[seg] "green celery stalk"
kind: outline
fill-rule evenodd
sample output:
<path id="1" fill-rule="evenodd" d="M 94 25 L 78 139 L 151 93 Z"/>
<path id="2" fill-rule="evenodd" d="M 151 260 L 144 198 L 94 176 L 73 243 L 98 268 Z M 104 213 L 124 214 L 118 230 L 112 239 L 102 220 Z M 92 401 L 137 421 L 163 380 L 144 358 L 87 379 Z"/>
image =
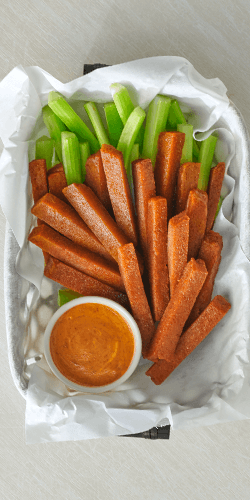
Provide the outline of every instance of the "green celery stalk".
<path id="1" fill-rule="evenodd" d="M 56 149 L 54 147 L 54 153 L 52 162 L 52 166 L 59 164 L 61 162 L 57 155 Z"/>
<path id="2" fill-rule="evenodd" d="M 113 83 L 110 87 L 110 88 L 113 92 L 113 99 L 123 124 L 124 126 L 126 123 L 128 118 L 134 109 L 135 108 L 129 95 L 129 93 L 126 87 L 125 87 L 119 83 Z"/>
<path id="3" fill-rule="evenodd" d="M 60 163 L 62 160 L 61 137 L 62 132 L 67 130 L 67 127 L 65 125 L 60 119 L 52 110 L 47 104 L 46 106 L 44 106 L 42 111 L 43 115 L 43 120 L 47 128 L 51 138 L 55 141 L 55 147 Z"/>
<path id="4" fill-rule="evenodd" d="M 176 100 L 172 100 L 171 103 L 168 116 L 167 127 L 168 128 L 172 130 L 176 130 L 178 124 L 186 124 L 187 122 L 185 117 L 181 109 L 178 101 Z M 199 155 L 199 149 L 200 151 L 199 145 L 195 139 L 193 137 L 193 155 L 194 159 L 198 159 Z"/>
<path id="5" fill-rule="evenodd" d="M 123 153 L 124 164 L 126 169 L 129 167 L 132 148 L 134 144 L 138 134 L 138 132 L 145 118 L 146 114 L 144 110 L 138 106 L 132 112 L 127 120 L 119 140 L 117 147 L 117 149 Z"/>
<path id="6" fill-rule="evenodd" d="M 82 183 L 82 179 L 81 162 L 79 142 L 75 134 L 71 132 L 66 131 L 61 133 L 62 145 L 62 151 L 63 163 L 67 184 L 69 185 L 73 183 Z"/>
<path id="7" fill-rule="evenodd" d="M 94 135 L 83 121 L 77 114 L 70 105 L 64 98 L 61 94 L 51 91 L 48 97 L 48 105 L 52 110 L 60 119 L 64 123 L 68 129 L 76 134 L 79 138 L 89 142 L 92 154 L 93 153 L 97 152 L 99 149 L 99 143 Z"/>
<path id="8" fill-rule="evenodd" d="M 223 195 L 222 197 L 221 195 L 219 201 L 217 208 L 215 216 L 215 220 L 217 216 L 221 207 L 222 203 L 224 199 Z"/>
<path id="9" fill-rule="evenodd" d="M 113 99 L 123 124 L 124 127 L 130 115 L 135 108 L 135 107 L 131 99 L 128 91 L 126 87 L 119 83 L 114 83 L 109 87 L 113 92 Z M 138 134 L 136 138 L 136 142 L 138 142 L 141 150 L 143 145 L 144 132 L 144 128 L 142 127 L 138 130 Z"/>
<path id="10" fill-rule="evenodd" d="M 184 133 L 185 133 L 185 140 L 182 152 L 181 163 L 183 163 L 192 162 L 193 156 L 193 126 L 189 124 L 177 124 L 177 131 Z"/>
<path id="11" fill-rule="evenodd" d="M 83 296 L 78 293 L 68 289 L 67 290 L 63 290 L 63 289 L 58 291 L 58 306 L 60 307 L 72 300 L 76 298 Z"/>
<path id="12" fill-rule="evenodd" d="M 104 109 L 107 125 L 110 142 L 114 147 L 116 147 L 123 129 L 123 123 L 117 110 L 117 108 L 114 102 L 111 102 L 104 104 Z"/>
<path id="13" fill-rule="evenodd" d="M 140 155 L 139 148 L 139 144 L 137 143 L 133 145 L 131 152 L 130 163 L 131 163 L 136 160 L 139 159 Z"/>
<path id="14" fill-rule="evenodd" d="M 80 151 L 81 164 L 82 174 L 82 182 L 84 182 L 86 174 L 86 170 L 85 165 L 87 160 L 90 155 L 90 150 L 88 141 L 83 143 L 79 143 Z"/>
<path id="15" fill-rule="evenodd" d="M 54 147 L 54 141 L 45 135 L 41 137 L 36 141 L 36 151 L 35 155 L 36 159 L 45 159 L 46 161 L 47 171 L 51 168 L 52 164 L 52 160 Z"/>
<path id="16" fill-rule="evenodd" d="M 170 106 L 171 100 L 170 98 L 162 95 L 157 95 L 151 102 L 149 106 L 146 121 L 142 153 L 142 158 L 150 158 L 154 166 L 157 151 L 157 146 L 158 138 L 160 133 L 165 130 Z"/>
<path id="17" fill-rule="evenodd" d="M 198 188 L 205 191 L 207 190 L 210 172 L 213 158 L 217 141 L 217 137 L 211 135 L 202 141 L 198 160 L 200 164 L 201 162 L 200 173 L 198 183 Z"/>
<path id="18" fill-rule="evenodd" d="M 167 122 L 167 127 L 168 125 L 171 129 L 175 130 L 178 124 L 185 124 L 186 120 L 180 107 L 179 102 L 175 99 L 171 101 Z"/>
<path id="19" fill-rule="evenodd" d="M 94 129 L 96 135 L 99 142 L 100 147 L 104 144 L 109 144 L 109 140 L 105 129 L 95 103 L 93 102 L 89 102 L 84 105 L 84 107 L 88 115 Z"/>

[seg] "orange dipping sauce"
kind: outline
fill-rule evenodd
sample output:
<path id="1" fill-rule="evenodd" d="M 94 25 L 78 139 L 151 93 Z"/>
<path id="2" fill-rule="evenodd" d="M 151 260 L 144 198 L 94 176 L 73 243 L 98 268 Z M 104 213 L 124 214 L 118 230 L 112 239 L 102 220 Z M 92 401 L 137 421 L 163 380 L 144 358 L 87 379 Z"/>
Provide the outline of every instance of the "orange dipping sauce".
<path id="1" fill-rule="evenodd" d="M 118 312 L 107 306 L 96 303 L 86 303 L 77 305 L 64 313 L 57 321 L 53 328 L 50 339 L 50 348 L 51 356 L 55 365 L 62 374 L 71 381 L 77 384 L 90 387 L 102 386 L 110 384 L 120 378 L 127 370 L 131 363 L 135 350 L 135 343 L 133 334 L 129 325 Z"/>

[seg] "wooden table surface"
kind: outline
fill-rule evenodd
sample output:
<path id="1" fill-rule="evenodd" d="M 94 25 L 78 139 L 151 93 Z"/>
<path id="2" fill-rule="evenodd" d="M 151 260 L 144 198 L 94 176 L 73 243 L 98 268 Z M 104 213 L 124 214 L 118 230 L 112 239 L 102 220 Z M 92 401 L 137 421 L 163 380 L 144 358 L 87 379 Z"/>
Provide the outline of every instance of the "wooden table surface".
<path id="1" fill-rule="evenodd" d="M 74 500 L 124 500 L 128 498 L 150 500 L 214 499 L 219 500 L 248 500 L 250 493 L 250 420 L 242 421 L 183 431 L 172 431 L 169 441 L 162 440 L 152 441 L 133 438 L 108 438 L 72 443 L 56 443 L 26 446 L 24 432 L 25 402 L 14 387 L 8 364 L 4 311 L 3 265 L 0 268 L 0 343 L 1 353 L 0 372 L 2 383 L 0 398 L 0 489 L 2 500 L 55 500 L 59 499 Z M 113 64 L 155 55 L 174 55 L 186 57 L 204 77 L 219 77 L 227 87 L 229 96 L 241 111 L 250 131 L 250 0 L 209 0 L 174 0 L 170 1 L 128 0 L 38 0 L 2 0 L 0 7 L 0 80 L 16 65 L 38 65 L 63 82 L 67 82 L 82 75 L 83 63 L 99 62 Z M 1 212 L 0 217 L 0 257 L 3 264 L 5 219 Z"/>

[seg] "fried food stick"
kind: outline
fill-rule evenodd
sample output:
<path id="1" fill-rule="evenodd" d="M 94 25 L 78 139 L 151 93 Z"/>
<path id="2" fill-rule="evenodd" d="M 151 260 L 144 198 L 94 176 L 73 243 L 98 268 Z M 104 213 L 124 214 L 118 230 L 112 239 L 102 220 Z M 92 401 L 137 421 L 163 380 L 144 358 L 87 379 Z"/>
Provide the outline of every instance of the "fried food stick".
<path id="1" fill-rule="evenodd" d="M 113 300 L 128 309 L 129 307 L 128 297 L 114 288 L 103 283 L 81 272 L 51 256 L 50 255 L 45 267 L 44 275 L 48 278 L 59 283 L 63 286 L 72 290 L 84 296 L 99 296 Z"/>
<path id="2" fill-rule="evenodd" d="M 142 248 L 145 261 L 147 261 L 147 223 L 148 203 L 149 199 L 155 196 L 156 194 L 155 184 L 153 171 L 153 167 L 150 159 L 141 159 L 137 160 L 132 163 L 132 169 L 134 186 L 135 200 L 136 211 L 138 220 L 139 233 L 140 239 L 140 243 Z"/>
<path id="3" fill-rule="evenodd" d="M 118 263 L 118 248 L 128 243 L 129 241 L 97 197 L 91 189 L 83 184 L 72 184 L 64 189 L 63 192 L 68 200 L 88 226 L 111 255 Z M 141 257 L 139 261 L 141 272 L 143 271 L 143 265 Z"/>
<path id="4" fill-rule="evenodd" d="M 186 208 L 186 213 L 190 219 L 189 224 L 189 238 L 188 257 L 188 261 L 191 257 L 196 258 L 204 236 L 206 228 L 207 214 L 207 199 L 208 201 L 207 193 L 198 189 L 194 189 L 189 192 Z"/>
<path id="5" fill-rule="evenodd" d="M 148 225 L 147 236 L 148 262 L 151 302 L 153 317 L 155 321 L 160 321 L 169 301 L 169 280 L 167 262 L 168 262 L 167 243 L 167 203 L 166 198 L 160 197 L 152 197 L 148 202 L 147 227 Z"/>
<path id="6" fill-rule="evenodd" d="M 206 231 L 210 230 L 213 225 L 218 205 L 220 199 L 220 195 L 223 181 L 225 173 L 225 163 L 221 162 L 211 169 L 210 174 L 208 188 L 207 193 L 208 191 L 208 209 L 207 218 Z"/>
<path id="7" fill-rule="evenodd" d="M 171 361 L 160 360 L 152 365 L 147 371 L 146 375 L 150 376 L 152 380 L 156 385 L 160 385 L 174 370 L 205 338 L 226 314 L 232 306 L 230 304 L 226 299 L 219 295 L 217 295 L 196 320 L 184 333 L 181 337 L 178 344 L 174 355 Z"/>
<path id="8" fill-rule="evenodd" d="M 223 241 L 220 234 L 210 230 L 205 236 L 202 242 L 199 253 L 198 257 L 204 261 L 208 272 L 208 274 L 201 290 L 197 298 L 193 308 L 185 326 L 185 329 L 192 324 L 209 304 L 211 300 L 213 290 L 214 282 L 220 264 L 221 258 L 221 253 L 223 245 Z"/>
<path id="9" fill-rule="evenodd" d="M 170 219 L 168 227 L 168 245 L 167 249 L 168 253 L 168 266 L 170 286 L 170 296 L 172 296 L 177 285 L 182 275 L 184 269 L 187 263 L 188 252 L 189 232 L 189 217 L 183 212 L 175 216 Z"/>
<path id="10" fill-rule="evenodd" d="M 33 198 L 35 203 L 45 194 L 48 192 L 47 171 L 46 165 L 46 161 L 42 159 L 38 159 L 40 160 L 34 160 L 29 163 L 29 170 L 31 181 Z"/>
<path id="11" fill-rule="evenodd" d="M 94 253 L 78 245 L 48 226 L 41 225 L 41 226 L 34 228 L 28 238 L 28 240 L 59 260 L 92 277 L 123 292 L 124 292 L 124 286 L 119 271 L 118 266 Z"/>
<path id="12" fill-rule="evenodd" d="M 107 183 L 108 191 L 112 206 L 115 218 L 117 224 L 130 241 L 136 246 L 138 245 L 137 223 L 130 189 L 127 175 L 123 160 L 123 156 L 121 152 L 117 150 L 111 145 L 103 144 L 100 151 L 102 161 Z"/>
<path id="13" fill-rule="evenodd" d="M 113 260 L 110 254 L 103 246 L 94 234 L 85 223 L 74 209 L 74 208 L 57 197 L 50 193 L 48 193 L 38 200 L 31 210 L 33 214 L 63 235 L 78 244 L 96 253 L 109 260 Z"/>
<path id="14" fill-rule="evenodd" d="M 183 163 L 180 167 L 178 174 L 177 186 L 176 203 L 176 214 L 177 214 L 185 210 L 188 197 L 190 190 L 197 188 L 198 184 L 199 175 L 200 169 L 200 163 L 187 162 L 189 163 Z"/>
<path id="15" fill-rule="evenodd" d="M 165 197 L 168 203 L 168 218 L 171 218 L 173 214 L 173 207 L 174 193 L 177 181 L 178 173 L 180 166 L 180 162 L 182 154 L 182 151 L 185 140 L 185 134 L 180 132 L 160 132 L 158 140 L 158 149 L 156 158 L 154 174 L 155 174 L 156 194 Z"/>
<path id="16" fill-rule="evenodd" d="M 66 186 L 67 188 L 67 182 L 64 170 L 62 163 L 59 163 L 50 169 L 47 174 L 48 180 L 48 184 L 50 193 L 56 196 L 62 200 L 63 201 L 68 203 L 65 197 L 62 192 L 62 191 Z"/>
<path id="17" fill-rule="evenodd" d="M 203 261 L 191 259 L 187 264 L 173 294 L 158 326 L 146 356 L 146 358 L 156 362 L 159 359 L 164 359 L 171 362 L 173 356 L 184 326 L 194 304 L 197 296 L 202 287 L 207 275 L 207 271 Z"/>
<path id="18" fill-rule="evenodd" d="M 118 249 L 118 259 L 119 267 L 125 288 L 131 307 L 134 318 L 138 325 L 141 334 L 142 342 L 142 354 L 144 357 L 155 330 L 155 326 L 142 282 L 138 262 L 133 244 L 130 243 L 123 246 Z"/>
<path id="19" fill-rule="evenodd" d="M 85 164 L 86 174 L 85 181 L 86 185 L 90 187 L 108 211 L 111 209 L 111 202 L 108 190 L 106 177 L 103 166 L 102 159 L 100 151 L 90 155 Z"/>

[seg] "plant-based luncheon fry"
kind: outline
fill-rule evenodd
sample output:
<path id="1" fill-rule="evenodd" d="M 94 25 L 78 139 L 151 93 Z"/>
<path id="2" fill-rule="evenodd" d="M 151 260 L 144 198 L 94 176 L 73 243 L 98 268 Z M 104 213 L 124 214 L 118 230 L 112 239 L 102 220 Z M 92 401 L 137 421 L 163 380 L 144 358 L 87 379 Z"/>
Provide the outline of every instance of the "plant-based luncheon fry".
<path id="1" fill-rule="evenodd" d="M 198 317 L 205 308 L 207 307 L 211 300 L 213 289 L 215 277 L 218 271 L 221 259 L 221 254 L 223 243 L 221 235 L 210 230 L 206 234 L 202 242 L 199 252 L 198 258 L 204 260 L 208 273 L 208 274 L 201 290 L 197 298 L 193 308 L 186 324 L 185 327 L 187 327 L 193 323 Z"/>
<path id="2" fill-rule="evenodd" d="M 66 264 L 51 256 L 50 255 L 43 274 L 48 278 L 60 283 L 62 286 L 69 287 L 76 292 L 84 296 L 100 296 L 117 302 L 126 308 L 130 307 L 129 306 L 128 298 L 125 294 L 118 291 L 114 288 L 105 284 Z"/>
<path id="3" fill-rule="evenodd" d="M 67 188 L 67 182 L 63 166 L 61 162 L 50 169 L 47 174 L 48 181 L 48 185 L 50 193 L 61 199 L 63 201 L 68 202 L 64 195 L 63 195 L 62 191 L 66 186 Z"/>
<path id="4" fill-rule="evenodd" d="M 34 202 L 38 201 L 42 196 L 48 192 L 47 171 L 46 165 L 46 161 L 44 159 L 40 159 L 38 160 L 34 160 L 29 163 L 29 170 L 31 181 L 32 187 L 32 191 Z"/>
<path id="5" fill-rule="evenodd" d="M 178 176 L 178 172 L 180 167 L 180 162 L 182 154 L 182 151 L 185 139 L 185 134 L 178 132 L 163 132 L 159 134 L 158 144 L 158 148 L 155 165 L 155 172 L 156 194 L 165 197 L 168 203 L 168 218 L 172 218 L 173 208 L 173 204 L 175 188 Z"/>
<path id="6" fill-rule="evenodd" d="M 136 247 L 138 243 L 137 227 L 134 208 L 126 171 L 124 165 L 122 153 L 118 151 L 112 146 L 104 144 L 100 151 L 104 170 L 107 182 L 107 186 L 116 222 L 119 227 L 127 237 L 130 242 L 131 240 Z"/>
<path id="7" fill-rule="evenodd" d="M 168 227 L 168 244 L 167 248 L 168 256 L 168 267 L 170 287 L 170 296 L 172 296 L 177 285 L 181 277 L 188 260 L 188 253 L 189 231 L 189 218 L 185 212 L 183 212 L 175 216 L 170 219 Z"/>
<path id="8" fill-rule="evenodd" d="M 154 322 L 151 313 L 143 285 L 141 277 L 138 263 L 134 247 L 132 243 L 123 246 L 118 249 L 118 259 L 120 271 L 128 298 L 130 303 L 134 318 L 138 325 L 142 339 L 142 354 L 144 357 L 155 330 Z"/>
<path id="9" fill-rule="evenodd" d="M 197 188 L 198 184 L 199 175 L 200 169 L 200 163 L 187 162 L 189 163 L 183 163 L 180 167 L 178 175 L 177 185 L 176 206 L 176 214 L 177 214 L 185 210 L 188 197 L 190 190 Z"/>
<path id="10" fill-rule="evenodd" d="M 160 321 L 169 301 L 169 280 L 167 262 L 168 262 L 167 245 L 167 202 L 165 198 L 161 197 L 154 197 L 148 200 L 147 227 L 147 257 L 151 296 L 151 304 L 153 317 L 155 321 Z"/>
<path id="11" fill-rule="evenodd" d="M 178 344 L 174 355 L 170 361 L 168 362 L 162 359 L 155 363 L 147 370 L 146 375 L 150 376 L 153 382 L 157 385 L 161 384 L 174 370 L 205 338 L 224 316 L 230 310 L 231 306 L 228 301 L 218 294 L 197 319 L 181 337 Z"/>
<path id="12" fill-rule="evenodd" d="M 123 292 L 124 290 L 124 286 L 117 265 L 90 251 L 89 250 L 78 245 L 48 226 L 42 225 L 34 228 L 30 234 L 28 239 L 43 250 L 59 260 L 92 277 Z"/>
<path id="13" fill-rule="evenodd" d="M 138 222 L 140 242 L 145 260 L 147 261 L 147 228 L 148 226 L 147 222 L 148 202 L 150 198 L 156 195 L 154 176 L 152 163 L 148 158 L 143 160 L 137 160 L 133 162 L 132 167 L 133 178 L 134 186 L 135 204 Z"/>
<path id="14" fill-rule="evenodd" d="M 96 253 L 109 260 L 113 261 L 111 256 L 78 214 L 73 207 L 56 197 L 50 193 L 48 193 L 38 200 L 31 210 L 32 213 L 56 230 L 74 242 Z"/>
<path id="15" fill-rule="evenodd" d="M 171 361 L 184 326 L 194 304 L 197 296 L 202 287 L 208 272 L 203 261 L 191 259 L 186 266 L 173 295 L 170 300 L 168 305 L 154 335 L 152 342 L 146 355 L 147 359 L 154 361 L 161 359 Z"/>
<path id="16" fill-rule="evenodd" d="M 111 209 L 111 202 L 108 190 L 106 177 L 103 166 L 102 159 L 100 151 L 90 156 L 87 160 L 85 166 L 86 171 L 85 184 L 91 188 L 96 195 L 107 210 L 110 211 Z"/>
<path id="17" fill-rule="evenodd" d="M 203 238 L 205 233 L 206 228 L 207 212 L 207 202 L 208 198 L 206 193 L 198 189 L 194 189 L 189 192 L 186 208 L 186 213 L 190 219 L 189 224 L 189 237 L 188 260 L 192 257 L 196 259 Z"/>
<path id="18" fill-rule="evenodd" d="M 217 209 L 220 199 L 220 195 L 223 181 L 225 173 L 225 163 L 221 162 L 211 169 L 210 174 L 208 186 L 208 208 L 207 219 L 206 232 L 212 228 L 216 214 Z"/>

